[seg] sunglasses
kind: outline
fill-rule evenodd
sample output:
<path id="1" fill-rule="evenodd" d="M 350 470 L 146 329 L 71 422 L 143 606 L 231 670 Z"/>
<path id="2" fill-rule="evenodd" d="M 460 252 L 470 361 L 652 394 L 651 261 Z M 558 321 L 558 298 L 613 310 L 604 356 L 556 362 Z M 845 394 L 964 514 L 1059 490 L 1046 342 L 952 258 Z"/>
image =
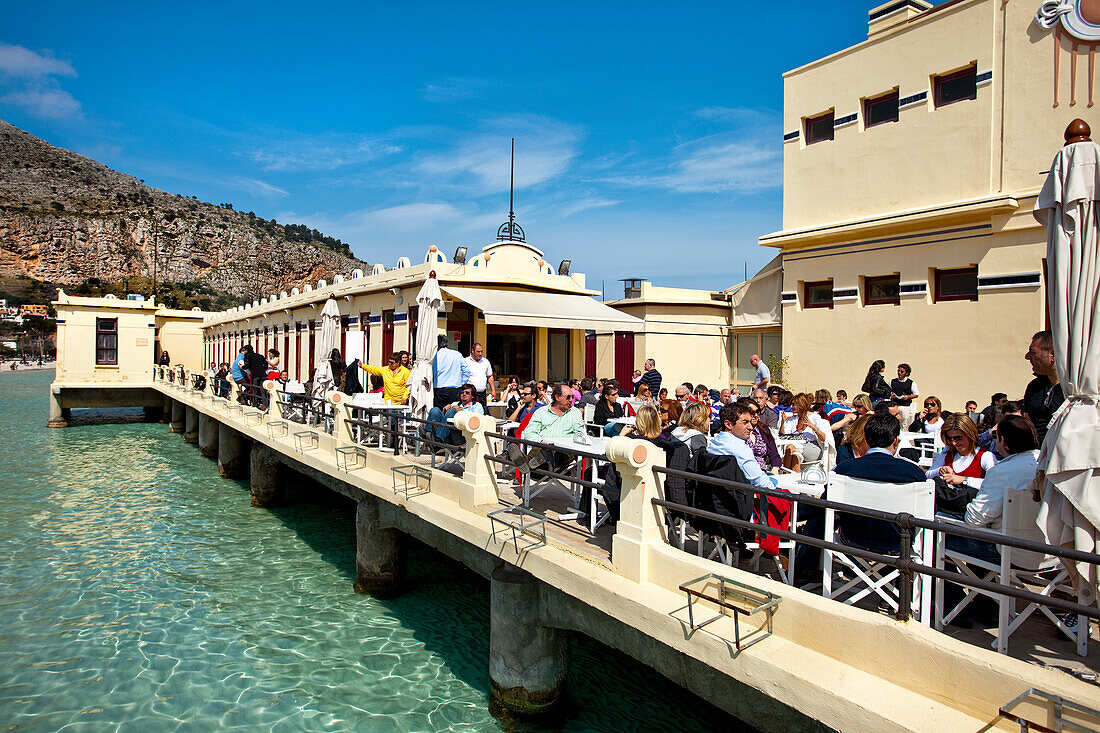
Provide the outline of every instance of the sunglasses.
<path id="1" fill-rule="evenodd" d="M 966 436 L 960 435 L 956 435 L 952 436 L 946 436 L 945 440 L 952 443 L 965 441 L 967 440 Z"/>

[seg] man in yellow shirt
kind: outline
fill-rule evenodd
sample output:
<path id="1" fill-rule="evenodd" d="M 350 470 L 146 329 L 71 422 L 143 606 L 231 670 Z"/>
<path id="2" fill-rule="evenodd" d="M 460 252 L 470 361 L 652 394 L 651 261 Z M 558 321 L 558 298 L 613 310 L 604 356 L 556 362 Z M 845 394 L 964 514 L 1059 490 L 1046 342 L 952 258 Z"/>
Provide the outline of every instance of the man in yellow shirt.
<path id="1" fill-rule="evenodd" d="M 388 361 L 388 368 L 380 368 L 360 363 L 360 367 L 369 374 L 383 377 L 383 397 L 386 402 L 405 404 L 408 399 L 408 390 L 407 381 L 411 370 L 401 365 L 399 353 L 393 353 Z"/>

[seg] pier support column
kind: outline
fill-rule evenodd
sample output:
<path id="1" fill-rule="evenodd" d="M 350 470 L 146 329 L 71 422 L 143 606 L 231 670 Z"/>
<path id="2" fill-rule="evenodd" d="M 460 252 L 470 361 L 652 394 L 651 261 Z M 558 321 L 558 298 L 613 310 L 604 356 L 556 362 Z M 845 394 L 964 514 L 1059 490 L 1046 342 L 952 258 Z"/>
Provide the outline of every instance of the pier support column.
<path id="1" fill-rule="evenodd" d="M 181 402 L 173 399 L 171 411 L 170 432 L 175 433 L 183 433 L 185 426 L 185 405 Z"/>
<path id="2" fill-rule="evenodd" d="M 162 409 L 159 421 L 162 423 L 167 423 L 170 421 L 172 405 L 173 401 L 166 394 L 162 399 Z"/>
<path id="3" fill-rule="evenodd" d="M 184 442 L 191 443 L 198 443 L 198 428 L 199 414 L 196 408 L 185 406 L 185 418 L 183 436 Z"/>
<path id="4" fill-rule="evenodd" d="M 69 412 L 68 408 L 62 408 L 59 399 L 59 393 L 55 393 L 51 388 L 49 395 L 49 416 L 47 426 L 49 428 L 63 428 L 68 426 Z"/>
<path id="5" fill-rule="evenodd" d="M 212 417 L 204 413 L 199 413 L 198 432 L 198 442 L 200 454 L 206 457 L 217 458 L 219 450 L 219 442 L 218 438 L 219 430 L 219 423 Z"/>
<path id="6" fill-rule="evenodd" d="M 251 504 L 255 507 L 275 507 L 284 503 L 284 494 L 282 485 L 279 481 L 279 463 L 277 453 L 267 446 L 259 442 L 253 442 L 250 454 L 249 470 L 251 493 Z"/>
<path id="7" fill-rule="evenodd" d="M 356 592 L 370 595 L 377 598 L 392 598 L 400 594 L 404 584 L 406 569 L 406 535 L 393 527 L 383 526 L 380 516 L 379 503 L 377 499 L 370 497 L 358 501 L 356 513 L 356 579 L 354 587 Z"/>
<path id="8" fill-rule="evenodd" d="M 249 465 L 248 467 L 249 456 L 246 452 L 246 442 L 238 432 L 227 425 L 220 425 L 218 431 L 218 468 L 220 475 L 229 478 L 241 478 L 248 475 Z"/>
<path id="9" fill-rule="evenodd" d="M 489 671 L 491 684 L 491 703 L 516 716 L 536 716 L 549 712 L 559 700 L 565 685 L 568 667 L 568 650 L 565 632 L 542 625 L 540 617 L 540 582 L 528 573 L 512 565 L 502 563 L 491 573 L 491 590 Z"/>

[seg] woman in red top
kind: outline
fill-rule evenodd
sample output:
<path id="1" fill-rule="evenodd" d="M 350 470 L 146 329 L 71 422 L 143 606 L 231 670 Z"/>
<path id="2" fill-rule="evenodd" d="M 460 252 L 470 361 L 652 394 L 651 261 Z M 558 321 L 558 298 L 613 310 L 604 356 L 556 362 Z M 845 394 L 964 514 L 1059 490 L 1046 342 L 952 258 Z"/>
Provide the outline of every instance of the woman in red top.
<path id="1" fill-rule="evenodd" d="M 963 485 L 972 489 L 980 488 L 986 472 L 995 465 L 996 459 L 993 454 L 978 447 L 977 442 L 977 428 L 966 414 L 955 413 L 943 417 L 943 425 L 940 434 L 946 447 L 935 456 L 931 469 L 926 474 L 930 479 L 941 478 L 948 484 L 954 486 Z"/>

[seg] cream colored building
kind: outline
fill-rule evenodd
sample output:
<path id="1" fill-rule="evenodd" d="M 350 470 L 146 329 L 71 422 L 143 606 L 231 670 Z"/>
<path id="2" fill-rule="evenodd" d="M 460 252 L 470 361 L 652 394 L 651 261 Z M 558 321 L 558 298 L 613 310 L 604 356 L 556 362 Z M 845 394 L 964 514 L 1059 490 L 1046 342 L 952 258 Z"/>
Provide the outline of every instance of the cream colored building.
<path id="1" fill-rule="evenodd" d="M 760 238 L 760 244 L 780 249 L 783 265 L 783 350 L 790 363 L 788 379 L 795 389 L 842 388 L 857 393 L 872 360 L 885 359 L 888 379 L 899 362 L 909 363 L 923 395 L 939 395 L 948 409 L 961 409 L 968 398 L 982 405 L 998 390 L 1019 398 L 1032 373 L 1022 358 L 1033 333 L 1045 327 L 1043 268 L 1045 234 L 1030 212 L 1066 125 L 1077 116 L 1096 122 L 1086 69 L 1088 46 L 1079 46 L 1080 63 L 1074 62 L 1068 34 L 1063 29 L 1057 53 L 1054 34 L 1034 22 L 1038 1 L 962 0 L 932 8 L 919 0 L 883 4 L 870 12 L 868 40 L 784 74 L 784 179 L 783 230 Z"/>
<path id="2" fill-rule="evenodd" d="M 567 261 L 552 267 L 540 250 L 523 241 L 507 239 L 494 242 L 475 255 L 461 257 L 462 263 L 452 262 L 433 246 L 416 265 L 402 257 L 392 269 L 377 264 L 372 273 L 354 272 L 331 283 L 323 282 L 209 316 L 203 324 L 206 360 L 227 363 L 244 343 L 264 351 L 273 348 L 279 350 L 282 369 L 290 379 L 306 381 L 321 357 L 317 352 L 321 310 L 329 297 L 337 300 L 342 319 L 338 347 L 347 363 L 355 359 L 381 367 L 394 351 L 413 351 L 418 314 L 416 296 L 431 271 L 435 272 L 446 302 L 438 315 L 437 332 L 448 336 L 450 346 L 467 355 L 473 343 L 482 343 L 498 380 L 507 378 L 560 380 L 585 374 L 585 331 L 598 329 L 633 333 L 641 328 L 641 321 L 595 301 L 583 274 L 571 272 Z"/>
<path id="3" fill-rule="evenodd" d="M 624 298 L 608 302 L 609 306 L 643 320 L 641 328 L 637 333 L 599 333 L 588 336 L 596 367 L 586 373 L 614 377 L 622 384 L 629 384 L 634 369 L 642 369 L 644 360 L 653 358 L 671 395 L 675 386 L 686 381 L 716 389 L 737 386 L 743 393 L 753 382 L 755 371 L 748 360 L 753 355 L 782 357 L 780 298 L 782 271 L 778 256 L 750 279 L 720 292 L 656 286 L 645 280 L 625 280 Z"/>
<path id="4" fill-rule="evenodd" d="M 57 359 L 55 375 L 50 394 L 50 426 L 60 427 L 66 424 L 70 409 L 89 407 L 159 407 L 163 400 L 151 390 L 153 366 L 162 350 L 168 350 L 173 364 L 181 364 L 192 370 L 202 370 L 202 324 L 205 312 L 168 309 L 152 301 L 124 299 L 113 297 L 76 297 L 59 291 L 57 300 L 52 303 L 57 313 Z M 106 385 L 116 389 L 102 390 Z"/>

